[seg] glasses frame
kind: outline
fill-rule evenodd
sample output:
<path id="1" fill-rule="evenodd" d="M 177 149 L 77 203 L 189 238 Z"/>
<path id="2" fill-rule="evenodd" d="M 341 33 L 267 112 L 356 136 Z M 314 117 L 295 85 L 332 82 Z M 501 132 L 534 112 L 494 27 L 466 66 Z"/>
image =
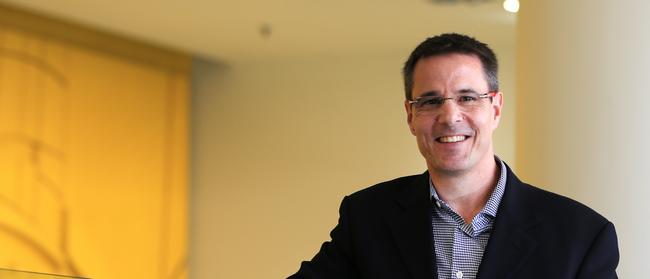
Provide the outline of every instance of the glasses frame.
<path id="1" fill-rule="evenodd" d="M 498 93 L 498 91 L 489 91 L 489 92 L 477 95 L 477 98 L 482 99 L 487 98 L 491 98 L 495 97 Z M 441 97 L 441 99 L 439 99 L 443 102 L 439 105 L 442 106 L 448 100 L 454 100 L 460 97 L 464 97 L 461 95 L 453 97 Z M 408 100 L 409 105 L 417 104 L 416 103 L 420 100 L 425 97 L 431 97 L 427 95 L 428 96 L 421 96 L 413 100 Z"/>

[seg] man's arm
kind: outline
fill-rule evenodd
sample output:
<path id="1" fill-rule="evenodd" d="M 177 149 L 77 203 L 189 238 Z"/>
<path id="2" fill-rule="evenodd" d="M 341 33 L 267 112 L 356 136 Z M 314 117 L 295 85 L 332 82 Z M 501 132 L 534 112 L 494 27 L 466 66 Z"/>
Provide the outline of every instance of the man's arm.
<path id="1" fill-rule="evenodd" d="M 594 240 L 581 265 L 576 278 L 581 279 L 617 279 L 616 269 L 619 259 L 619 253 L 616 234 L 614 226 L 611 222 L 608 222 L 601 230 Z"/>
<path id="2" fill-rule="evenodd" d="M 338 225 L 334 228 L 330 234 L 332 240 L 328 242 L 323 243 L 320 250 L 311 261 L 304 261 L 297 273 L 287 278 L 290 279 L 325 279 L 332 278 L 349 279 L 358 278 L 357 272 L 355 267 L 351 245 L 349 220 L 348 197 L 344 197 L 339 210 L 339 220 Z"/>

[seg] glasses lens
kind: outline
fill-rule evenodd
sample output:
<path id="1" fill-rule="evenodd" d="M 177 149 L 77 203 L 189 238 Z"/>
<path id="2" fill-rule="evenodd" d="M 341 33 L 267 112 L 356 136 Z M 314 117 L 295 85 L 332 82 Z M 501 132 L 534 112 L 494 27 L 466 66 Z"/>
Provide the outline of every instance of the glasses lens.
<path id="1" fill-rule="evenodd" d="M 442 105 L 445 101 L 445 99 L 441 97 L 437 96 L 425 96 L 418 98 L 415 103 L 416 109 L 419 111 L 431 111 L 435 110 Z"/>
<path id="2" fill-rule="evenodd" d="M 464 108 L 474 108 L 480 105 L 481 103 L 481 99 L 478 94 L 464 94 L 456 97 L 455 99 L 458 105 Z"/>
<path id="3" fill-rule="evenodd" d="M 434 113 L 440 110 L 446 101 L 451 101 L 456 103 L 460 109 L 466 111 L 470 111 L 475 110 L 481 107 L 483 103 L 481 99 L 485 98 L 478 94 L 473 93 L 469 93 L 456 96 L 453 98 L 447 98 L 439 96 L 423 96 L 417 99 L 415 103 L 415 107 L 417 112 L 424 113 Z"/>

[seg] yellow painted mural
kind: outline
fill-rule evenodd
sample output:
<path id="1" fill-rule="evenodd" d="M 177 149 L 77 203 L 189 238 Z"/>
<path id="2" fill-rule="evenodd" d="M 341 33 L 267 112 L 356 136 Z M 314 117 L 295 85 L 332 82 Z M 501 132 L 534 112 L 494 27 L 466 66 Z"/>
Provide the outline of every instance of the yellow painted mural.
<path id="1" fill-rule="evenodd" d="M 38 32 L 53 26 L 38 28 L 29 19 L 11 24 L 0 24 L 0 248 L 0 268 L 94 278 L 187 278 L 187 230 L 188 70 L 147 59 L 137 60 L 133 54 L 125 55 L 59 36 L 52 32 Z M 0 6 L 0 15 L 8 9 Z M 19 12 L 9 9 L 13 16 Z M 39 22 L 48 21 L 38 17 Z"/>

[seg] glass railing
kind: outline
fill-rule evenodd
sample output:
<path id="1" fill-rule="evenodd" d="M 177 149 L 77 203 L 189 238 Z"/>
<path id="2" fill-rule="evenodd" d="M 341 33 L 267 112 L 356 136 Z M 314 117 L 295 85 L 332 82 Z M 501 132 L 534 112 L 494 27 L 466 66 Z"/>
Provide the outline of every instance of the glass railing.
<path id="1" fill-rule="evenodd" d="M 67 276 L 50 274 L 34 272 L 22 271 L 6 269 L 0 269 L 0 279 L 70 279 L 74 278 L 79 279 L 87 279 L 87 278 Z"/>

